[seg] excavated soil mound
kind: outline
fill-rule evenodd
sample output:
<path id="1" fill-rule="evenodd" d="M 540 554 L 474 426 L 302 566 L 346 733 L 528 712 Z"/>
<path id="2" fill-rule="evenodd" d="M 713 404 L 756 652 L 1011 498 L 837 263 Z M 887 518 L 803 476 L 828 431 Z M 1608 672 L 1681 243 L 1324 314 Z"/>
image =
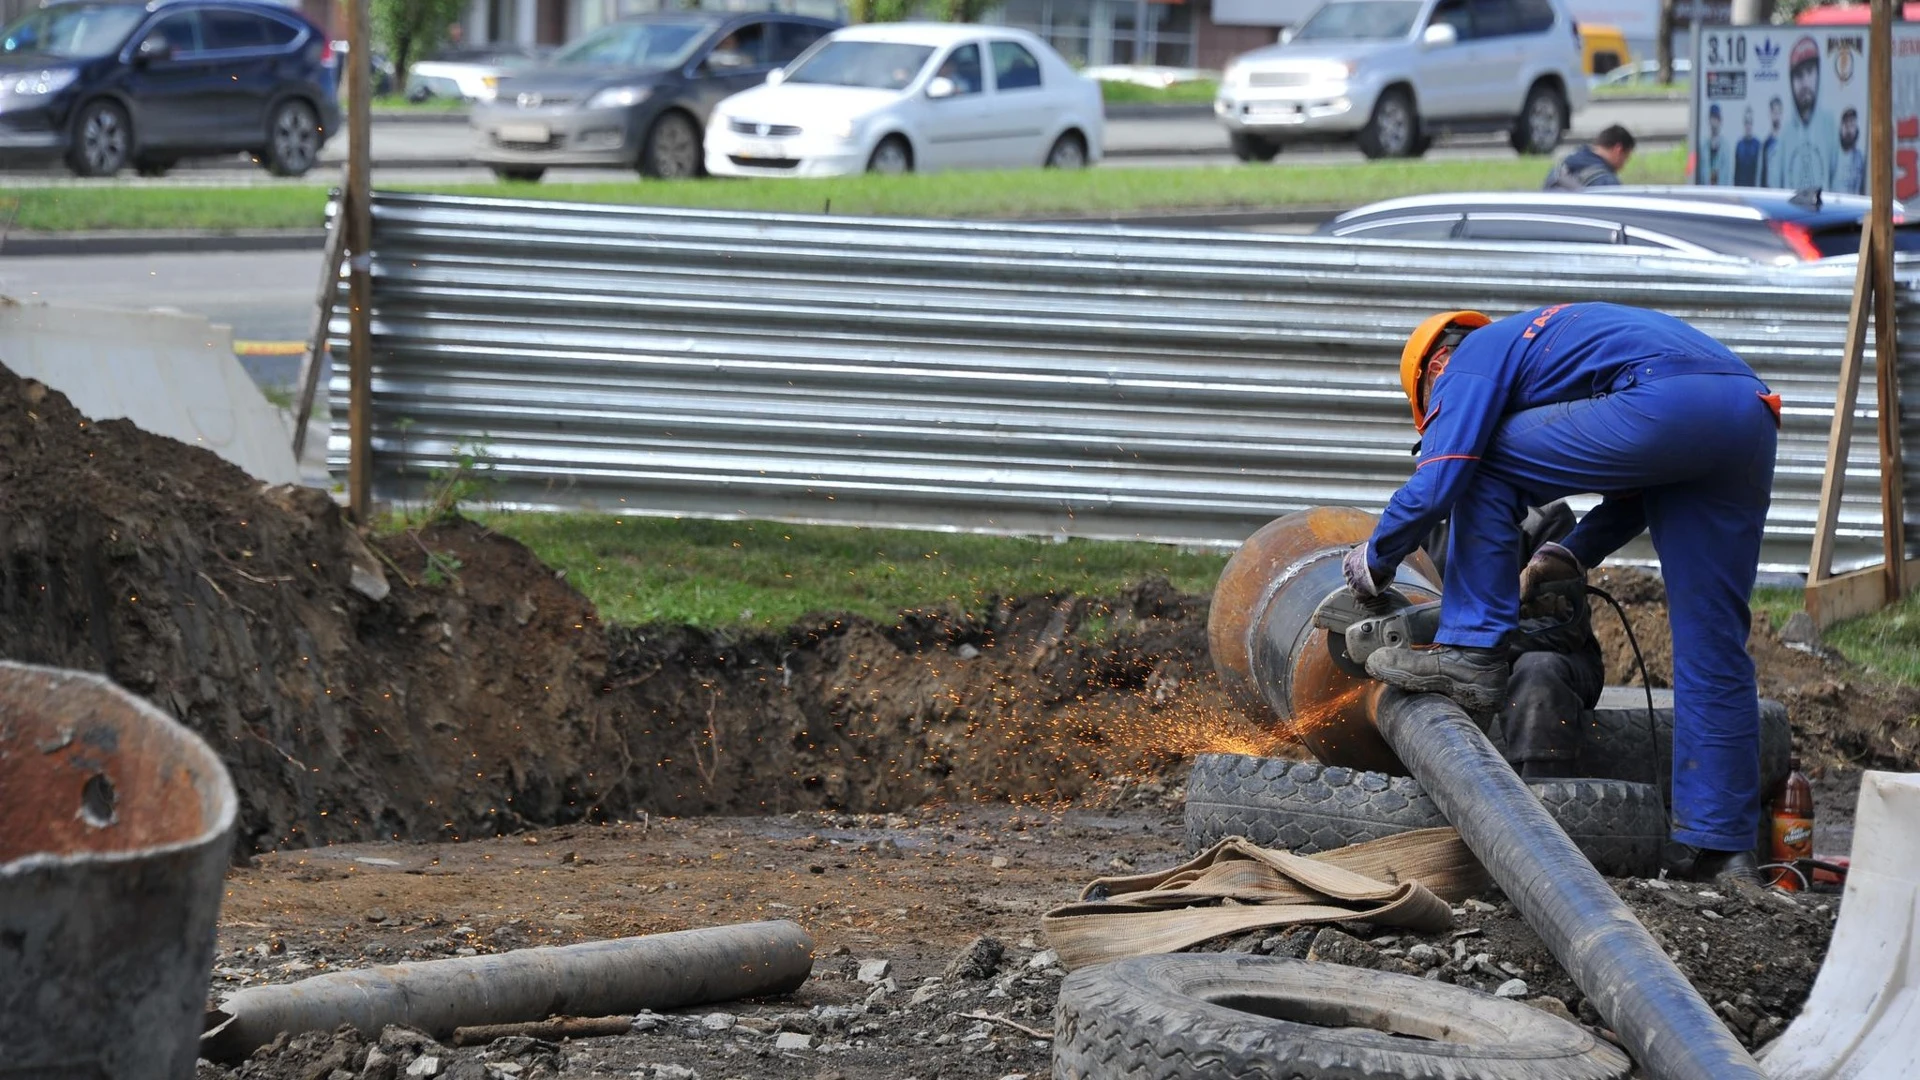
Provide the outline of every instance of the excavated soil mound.
<path id="1" fill-rule="evenodd" d="M 1795 749 L 1808 767 L 1862 767 L 1909 771 L 1920 767 L 1920 690 L 1869 679 L 1835 650 L 1787 644 L 1764 614 L 1756 613 L 1748 648 L 1756 660 L 1761 695 L 1785 703 L 1795 733 Z M 1656 687 L 1672 686 L 1672 646 L 1663 585 L 1658 575 L 1631 569 L 1604 569 L 1593 575 L 1593 584 L 1614 596 L 1625 610 L 1646 660 L 1648 680 Z M 1603 603 L 1595 601 L 1594 626 L 1606 654 L 1609 682 L 1637 686 L 1641 680 L 1632 648 L 1616 614 Z"/>
<path id="2" fill-rule="evenodd" d="M 1070 800 L 1120 776 L 1154 776 L 1195 749 L 1271 750 L 1278 742 L 1225 705 L 1206 660 L 1203 606 L 1160 583 L 1109 603 L 1063 596 L 1007 600 L 975 614 L 909 613 L 892 625 L 827 616 L 780 634 L 735 635 L 664 626 L 606 631 L 591 604 L 518 543 L 458 521 L 364 543 L 323 491 L 263 485 L 215 455 L 114 421 L 91 423 L 55 391 L 0 370 L 0 657 L 100 672 L 159 705 L 209 740 L 230 768 L 241 794 L 243 851 L 354 839 L 457 838 L 624 813 L 897 808 L 943 798 Z"/>

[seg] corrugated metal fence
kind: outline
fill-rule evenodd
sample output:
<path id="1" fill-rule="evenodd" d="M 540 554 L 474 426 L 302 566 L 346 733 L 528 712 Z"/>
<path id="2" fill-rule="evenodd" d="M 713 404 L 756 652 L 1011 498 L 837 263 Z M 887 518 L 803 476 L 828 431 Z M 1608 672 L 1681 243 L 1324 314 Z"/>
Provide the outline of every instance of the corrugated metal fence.
<path id="1" fill-rule="evenodd" d="M 1668 310 L 1737 349 L 1789 402 L 1766 560 L 1772 568 L 1805 568 L 1853 276 L 1847 270 L 1781 270 L 1607 250 L 1479 249 L 1227 233 L 811 217 L 380 194 L 375 201 L 374 405 L 376 496 L 417 500 L 435 473 L 477 448 L 501 502 L 518 507 L 914 526 L 977 531 L 1233 544 L 1278 513 L 1331 502 L 1377 509 L 1410 471 L 1412 433 L 1395 366 L 1405 333 L 1431 311 L 1473 307 L 1499 315 L 1558 300 L 1607 300 Z M 1843 520 L 1845 565 L 1872 560 L 1879 549 L 1876 466 L 1868 413 Z M 1909 388 L 1920 388 L 1920 298 L 1901 297 Z M 346 378 L 335 363 L 331 466 L 344 471 Z M 1909 405 L 1908 458 L 1920 458 L 1920 410 Z M 344 305 L 332 325 L 337 356 L 344 358 Z"/>

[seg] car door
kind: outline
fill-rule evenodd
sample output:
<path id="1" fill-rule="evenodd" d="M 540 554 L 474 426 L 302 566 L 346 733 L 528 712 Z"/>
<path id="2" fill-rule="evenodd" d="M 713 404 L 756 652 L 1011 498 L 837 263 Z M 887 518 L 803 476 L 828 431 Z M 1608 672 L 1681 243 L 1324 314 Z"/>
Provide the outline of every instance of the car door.
<path id="1" fill-rule="evenodd" d="M 1065 87 L 1048 85 L 1037 57 L 1021 43 L 1008 39 L 988 42 L 988 56 L 991 61 L 994 105 L 1000 124 L 997 159 L 1005 167 L 1028 167 L 1043 164 L 1062 115 L 1069 106 Z"/>
<path id="2" fill-rule="evenodd" d="M 1519 85 L 1524 58 L 1521 14 L 1513 0 L 1470 0 L 1474 37 L 1470 50 L 1476 76 L 1471 87 L 1471 114 L 1482 117 L 1508 117 L 1520 114 L 1525 87 Z"/>
<path id="3" fill-rule="evenodd" d="M 1417 86 L 1419 95 L 1418 110 L 1424 120 L 1458 119 L 1472 114 L 1476 106 L 1475 83 L 1485 78 L 1485 73 L 1476 70 L 1474 29 L 1471 0 L 1440 0 L 1431 13 L 1427 26 L 1451 25 L 1458 37 L 1454 44 L 1441 46 L 1421 46 L 1420 71 Z"/>
<path id="4" fill-rule="evenodd" d="M 735 24 L 717 36 L 711 47 L 694 64 L 690 92 L 702 126 L 714 107 L 726 98 L 764 82 L 771 65 L 773 20 L 760 19 Z"/>
<path id="5" fill-rule="evenodd" d="M 1003 126 L 996 114 L 995 103 L 987 85 L 982 43 L 974 41 L 956 45 L 940 58 L 927 87 L 923 89 L 925 125 L 922 134 L 925 145 L 916 166 L 925 171 L 955 168 L 989 168 L 997 164 Z M 952 94 L 942 97 L 933 97 L 934 84 L 944 79 L 951 84 Z"/>
<path id="6" fill-rule="evenodd" d="M 260 145 L 265 130 L 267 110 L 278 89 L 277 67 L 281 55 L 296 34 L 288 24 L 256 13 L 234 8 L 208 7 L 201 11 L 202 34 L 208 54 L 213 57 L 221 82 L 210 106 L 215 137 L 222 145 L 248 149 Z"/>
<path id="7" fill-rule="evenodd" d="M 207 55 L 202 42 L 199 12 L 191 10 L 169 12 L 152 22 L 131 48 L 131 67 L 126 84 L 137 143 L 143 147 L 176 147 L 203 142 L 210 130 L 210 103 L 220 91 L 214 59 Z"/>

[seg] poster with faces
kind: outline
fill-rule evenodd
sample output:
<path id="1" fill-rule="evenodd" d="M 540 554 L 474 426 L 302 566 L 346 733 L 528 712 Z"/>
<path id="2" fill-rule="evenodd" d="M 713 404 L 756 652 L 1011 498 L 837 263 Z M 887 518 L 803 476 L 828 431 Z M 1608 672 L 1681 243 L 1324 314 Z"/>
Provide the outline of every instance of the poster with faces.
<path id="1" fill-rule="evenodd" d="M 1867 190 L 1867 100 L 1866 27 L 1810 28 L 1763 26 L 1717 27 L 1701 34 L 1696 43 L 1691 149 L 1692 181 L 1699 184 L 1866 194 Z M 1920 115 L 1920 48 L 1906 61 L 1899 56 L 1903 42 L 1920 47 L 1920 33 L 1896 35 L 1896 113 Z M 1912 67 L 1913 84 L 1904 98 L 1898 88 L 1901 67 Z"/>

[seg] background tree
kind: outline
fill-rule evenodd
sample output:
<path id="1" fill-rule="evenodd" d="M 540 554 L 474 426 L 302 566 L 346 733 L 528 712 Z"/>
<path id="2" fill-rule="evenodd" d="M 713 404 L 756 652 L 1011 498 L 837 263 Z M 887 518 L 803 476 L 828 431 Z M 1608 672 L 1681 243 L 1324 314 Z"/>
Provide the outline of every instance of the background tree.
<path id="1" fill-rule="evenodd" d="M 438 47 L 446 40 L 449 29 L 466 12 L 467 0 L 373 0 L 370 12 L 375 35 L 387 48 L 395 67 L 395 93 L 405 95 L 410 65 L 414 60 Z"/>

